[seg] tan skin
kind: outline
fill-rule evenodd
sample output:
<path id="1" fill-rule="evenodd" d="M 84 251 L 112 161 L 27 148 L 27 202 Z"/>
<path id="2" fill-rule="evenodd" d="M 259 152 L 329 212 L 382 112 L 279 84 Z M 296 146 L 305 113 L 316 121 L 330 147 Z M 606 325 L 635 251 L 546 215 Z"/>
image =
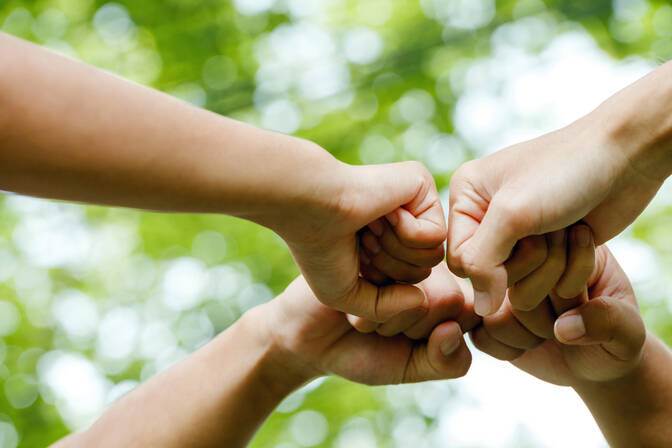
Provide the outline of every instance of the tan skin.
<path id="1" fill-rule="evenodd" d="M 428 298 L 428 313 L 397 327 L 393 337 L 359 333 L 350 326 L 344 314 L 323 305 L 315 298 L 303 278 L 298 278 L 277 299 L 249 311 L 238 322 L 207 345 L 173 367 L 151 379 L 113 405 L 87 430 L 56 443 L 54 447 L 237 447 L 245 447 L 263 421 L 285 396 L 309 380 L 327 374 L 334 374 L 360 383 L 373 385 L 406 383 L 459 377 L 467 373 L 472 358 L 462 336 L 462 328 L 467 330 L 479 323 L 471 305 L 465 302 L 461 287 L 444 264 L 434 269 L 431 277 L 419 285 Z"/>
<path id="2" fill-rule="evenodd" d="M 330 306 L 382 323 L 404 310 L 416 308 L 426 302 L 423 292 L 414 286 L 405 284 L 378 286 L 359 277 L 359 230 L 384 215 L 401 215 L 394 228 L 402 243 L 394 255 L 401 260 L 409 259 L 421 266 L 420 281 L 441 260 L 446 232 L 444 216 L 434 181 L 428 171 L 417 162 L 372 166 L 351 166 L 337 161 L 329 153 L 312 142 L 255 128 L 192 106 L 154 90 L 136 85 L 84 64 L 51 53 L 32 44 L 0 33 L 0 189 L 39 197 L 170 212 L 223 213 L 250 220 L 276 231 L 287 243 L 300 268 L 319 299 Z"/>
<path id="3" fill-rule="evenodd" d="M 508 283 L 504 264 L 516 242 L 527 236 L 555 231 L 582 221 L 590 226 L 599 245 L 607 241 L 631 224 L 654 196 L 672 169 L 672 63 L 668 63 L 611 98 L 593 112 L 565 128 L 463 165 L 450 180 L 450 216 L 448 242 L 448 263 L 454 273 L 471 278 L 475 291 L 476 311 L 481 315 L 488 315 L 499 310 Z M 572 297 L 576 290 L 558 288 L 558 294 L 566 298 Z"/>
<path id="4" fill-rule="evenodd" d="M 586 256 L 585 264 L 595 259 L 595 268 L 583 292 L 573 299 L 563 299 L 553 292 L 534 309 L 523 312 L 514 309 L 508 298 L 497 312 L 484 318 L 482 324 L 472 331 L 471 336 L 476 347 L 498 359 L 510 360 L 513 365 L 542 380 L 553 384 L 572 387 L 586 403 L 611 446 L 618 447 L 666 447 L 672 445 L 672 431 L 669 424 L 672 419 L 672 382 L 668 379 L 672 366 L 672 353 L 654 336 L 647 333 L 639 312 L 634 292 L 626 276 L 607 248 L 599 246 L 594 257 Z M 570 252 L 577 248 L 570 244 Z"/>

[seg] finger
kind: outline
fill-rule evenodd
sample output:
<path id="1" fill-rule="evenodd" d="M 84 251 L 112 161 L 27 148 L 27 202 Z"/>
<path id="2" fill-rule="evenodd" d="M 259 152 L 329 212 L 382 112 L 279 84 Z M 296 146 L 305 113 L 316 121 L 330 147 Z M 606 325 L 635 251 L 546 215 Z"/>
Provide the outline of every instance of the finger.
<path id="1" fill-rule="evenodd" d="M 545 339 L 550 339 L 554 337 L 554 325 L 556 316 L 553 312 L 553 310 L 547 298 L 539 304 L 536 308 L 528 311 L 517 310 L 512 308 L 511 311 L 516 318 L 525 328 L 538 337 Z"/>
<path id="2" fill-rule="evenodd" d="M 503 344 L 514 348 L 526 350 L 532 349 L 540 345 L 544 340 L 530 331 L 520 323 L 512 312 L 509 302 L 506 299 L 501 308 L 495 313 L 489 316 L 483 317 L 483 326 L 487 331 L 490 336 Z"/>
<path id="3" fill-rule="evenodd" d="M 461 313 L 454 319 L 458 322 L 465 333 L 470 331 L 482 323 L 482 318 L 475 313 L 474 306 L 473 289 L 468 281 L 458 277 L 454 277 L 462 292 L 464 299 L 464 303 Z"/>
<path id="4" fill-rule="evenodd" d="M 429 305 L 426 301 L 422 306 L 400 313 L 377 327 L 376 332 L 382 336 L 390 337 L 404 332 L 415 324 L 428 314 L 429 310 Z"/>
<path id="5" fill-rule="evenodd" d="M 504 265 L 507 271 L 508 286 L 512 285 L 526 277 L 544 264 L 548 254 L 548 249 L 546 239 L 543 235 L 533 235 L 518 241 L 511 257 Z"/>
<path id="6" fill-rule="evenodd" d="M 462 255 L 462 267 L 471 280 L 474 289 L 475 299 L 475 311 L 482 316 L 488 315 L 497 311 L 503 302 L 508 281 L 506 268 L 502 264 L 508 259 L 517 240 L 526 234 L 517 230 L 521 229 L 520 212 L 512 213 L 510 205 L 496 197 L 489 205 L 487 212 L 469 240 L 465 245 Z M 451 210 L 451 214 L 460 212 L 461 202 L 456 202 Z"/>
<path id="7" fill-rule="evenodd" d="M 579 224 L 571 228 L 569 232 L 568 245 L 568 259 L 565 271 L 555 288 L 555 292 L 559 297 L 568 299 L 573 298 L 581 294 L 594 270 L 595 264 L 595 249 L 591 230 L 587 225 Z"/>
<path id="8" fill-rule="evenodd" d="M 398 163 L 353 167 L 353 184 L 360 185 L 360 191 L 365 192 L 367 198 L 368 212 L 363 225 L 369 223 L 394 211 L 402 206 L 412 214 L 417 217 L 431 208 L 434 203 L 440 203 L 435 183 L 431 174 L 421 163 L 412 161 Z M 443 226 L 445 234 L 445 224 L 437 219 L 435 223 L 439 226 Z M 431 212 L 427 218 L 437 218 Z"/>
<path id="9" fill-rule="evenodd" d="M 431 204 L 428 209 L 422 211 L 417 215 L 406 208 L 401 207 L 386 215 L 386 219 L 394 231 L 399 240 L 406 246 L 412 248 L 419 248 L 431 249 L 443 243 L 446 237 L 446 231 L 445 224 L 439 221 L 445 221 L 442 207 L 437 194 L 437 200 Z"/>
<path id="10" fill-rule="evenodd" d="M 522 355 L 526 351 L 518 348 L 511 347 L 498 341 L 491 336 L 489 334 L 484 326 L 479 326 L 470 332 L 470 336 L 475 347 L 487 354 L 499 360 L 511 361 Z"/>
<path id="11" fill-rule="evenodd" d="M 380 324 L 351 314 L 346 314 L 346 318 L 352 327 L 361 333 L 371 333 L 375 331 Z"/>
<path id="12" fill-rule="evenodd" d="M 353 314 L 375 322 L 382 323 L 402 312 L 416 308 L 422 305 L 426 299 L 423 291 L 416 286 L 403 284 L 396 284 L 378 287 L 360 277 L 352 289 L 342 298 L 326 304 L 342 312 Z"/>
<path id="13" fill-rule="evenodd" d="M 382 249 L 374 235 L 370 232 L 365 232 L 362 237 L 362 243 L 365 248 L 366 256 L 371 260 L 371 265 L 378 271 L 388 277 L 396 281 L 410 283 L 417 283 L 427 278 L 431 272 L 431 268 L 427 267 L 419 267 L 399 260 L 393 257 Z"/>
<path id="14" fill-rule="evenodd" d="M 424 291 L 428 301 L 428 312 L 412 325 L 407 328 L 404 332 L 406 336 L 412 339 L 420 339 L 427 338 L 435 327 L 442 322 L 456 320 L 463 312 L 465 300 L 462 290 L 452 275 L 448 270 L 446 264 L 442 264 L 434 268 L 430 277 L 418 285 Z"/>
<path id="15" fill-rule="evenodd" d="M 588 297 L 587 288 L 583 288 L 585 289 L 577 296 L 573 298 L 569 299 L 561 298 L 553 291 L 549 294 L 548 299 L 551 305 L 553 312 L 555 316 L 559 316 L 563 314 L 567 311 L 577 307 L 584 303 L 588 302 Z"/>
<path id="16" fill-rule="evenodd" d="M 562 275 L 565 269 L 566 259 L 566 230 L 560 230 L 546 235 L 548 247 L 548 255 L 543 265 L 522 280 L 515 284 L 510 288 L 508 293 L 509 299 L 513 308 L 519 310 L 528 311 L 533 309 L 539 305 L 553 289 Z"/>
<path id="17" fill-rule="evenodd" d="M 571 310 L 559 317 L 555 325 L 555 335 L 560 342 L 569 345 L 588 345 L 599 344 L 615 358 L 626 362 L 639 357 L 646 337 L 645 326 L 635 305 L 624 300 L 620 300 L 614 297 L 601 297 L 591 300 L 578 308 Z"/>
<path id="18" fill-rule="evenodd" d="M 471 355 L 464 341 L 461 328 L 456 322 L 444 322 L 435 328 L 426 344 L 418 344 L 414 346 L 404 375 L 403 382 L 408 383 L 442 379 L 456 378 L 465 375 L 471 364 Z"/>
<path id="19" fill-rule="evenodd" d="M 371 264 L 371 261 L 365 250 L 360 248 L 360 272 L 363 278 L 367 280 L 376 285 L 384 285 L 393 283 L 394 281 L 381 272 Z"/>
<path id="20" fill-rule="evenodd" d="M 384 251 L 393 257 L 409 264 L 422 267 L 431 268 L 443 261 L 445 254 L 443 243 L 428 249 L 411 248 L 405 245 L 401 242 L 394 231 L 386 220 L 382 220 L 380 227 L 381 232 L 378 236 L 378 242 Z"/>

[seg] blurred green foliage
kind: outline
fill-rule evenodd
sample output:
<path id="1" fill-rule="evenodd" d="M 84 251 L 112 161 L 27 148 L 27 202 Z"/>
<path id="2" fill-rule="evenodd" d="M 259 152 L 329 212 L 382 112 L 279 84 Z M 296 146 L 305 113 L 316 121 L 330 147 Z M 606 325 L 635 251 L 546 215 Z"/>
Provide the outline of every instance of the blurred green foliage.
<path id="1" fill-rule="evenodd" d="M 2 30 L 180 97 L 219 113 L 260 125 L 274 121 L 263 114 L 268 102 L 288 99 L 299 112 L 299 125 L 278 123 L 299 135 L 317 142 L 344 162 L 357 163 L 424 158 L 425 152 L 409 153 L 399 142 L 410 121 L 399 117 L 399 100 L 410 91 L 422 102 L 428 93 L 436 110 L 423 120 L 437 133 L 451 135 L 456 128 L 453 119 L 459 92 L 444 86 L 442 75 L 463 62 L 489 56 L 494 34 L 501 26 L 528 17 L 553 18 L 556 34 L 581 24 L 606 52 L 619 59 L 638 54 L 659 61 L 672 57 L 672 32 L 666 20 L 672 21 L 672 9 L 666 1 L 505 0 L 474 2 L 495 7 L 493 16 L 466 29 L 431 16 L 432 0 L 351 0 L 303 3 L 306 8 L 324 3 L 325 12 L 305 17 L 280 0 L 272 10 L 242 15 L 229 0 L 120 0 L 115 3 L 98 0 L 5 0 L 0 3 L 0 23 Z M 266 299 L 282 290 L 298 272 L 282 241 L 266 229 L 228 217 L 198 215 L 169 215 L 94 207 L 42 205 L 7 196 L 0 210 L 0 261 L 12 260 L 18 267 L 0 280 L 0 299 L 14 305 L 19 322 L 0 322 L 10 326 L 0 346 L 0 381 L 6 393 L 0 393 L 0 419 L 13 423 L 22 447 L 42 447 L 68 433 L 58 396 L 43 387 L 37 363 L 45 352 L 75 352 L 89 358 L 109 382 L 144 379 L 158 368 L 158 361 L 131 353 L 110 367 L 97 344 L 95 331 L 82 339 L 73 338 L 61 322 L 52 316 L 53 297 L 63 290 L 78 290 L 93 298 L 98 316 L 123 306 L 140 316 L 141 328 L 154 310 L 178 336 L 177 346 L 187 352 L 196 348 L 183 340 L 192 333 L 179 330 L 187 314 L 202 310 L 216 332 L 224 330 L 251 304 L 240 298 L 251 285 L 267 285 Z M 328 431 L 319 446 L 332 446 L 342 427 L 356 417 L 371 421 L 379 446 L 393 446 L 390 433 L 396 408 L 390 405 L 384 388 L 366 388 L 331 378 L 274 413 L 256 438 L 254 446 L 272 446 L 291 439 L 291 418 L 304 409 L 318 410 L 328 419 Z M 94 240 L 112 228 L 112 239 L 129 248 L 107 265 L 108 251 L 93 257 L 91 249 L 77 260 L 39 262 L 27 255 L 22 241 L 52 228 L 26 225 L 27 220 L 43 220 L 56 215 L 77 221 Z M 206 273 L 221 265 L 242 272 L 244 285 L 224 299 L 216 291 L 201 292 L 197 304 L 174 311 L 161 305 L 162 277 L 174 261 L 187 258 Z M 354 56 L 344 59 L 339 51 L 306 59 L 302 47 L 280 49 L 263 44 L 295 24 L 310 23 L 337 42 L 354 29 L 373 30 L 382 40 L 382 51 L 370 61 L 357 62 L 357 41 Z M 283 88 L 264 87 L 259 71 L 266 61 L 258 55 L 282 56 L 282 51 L 291 53 L 285 64 L 325 64 L 323 57 L 343 60 L 346 72 L 325 95 L 311 93 L 311 82 Z M 666 275 L 672 275 L 671 208 L 637 222 L 633 234 L 656 249 Z M 648 304 L 645 314 L 652 329 L 672 343 L 672 317 L 662 297 Z M 135 262 L 148 266 L 146 284 L 124 288 Z M 446 187 L 456 164 L 431 167 L 440 188 Z M 613 9 L 628 3 L 646 5 L 634 19 Z M 403 412 L 420 415 L 429 427 L 434 423 L 432 413 L 420 413 L 411 399 Z M 464 160 L 477 156 L 479 149 L 463 143 Z M 540 36 L 531 50 L 542 50 L 552 36 Z M 379 139 L 369 140 L 372 151 L 360 149 L 373 133 Z M 213 241 L 222 247 L 221 254 L 208 249 Z M 49 285 L 35 293 L 41 283 Z"/>

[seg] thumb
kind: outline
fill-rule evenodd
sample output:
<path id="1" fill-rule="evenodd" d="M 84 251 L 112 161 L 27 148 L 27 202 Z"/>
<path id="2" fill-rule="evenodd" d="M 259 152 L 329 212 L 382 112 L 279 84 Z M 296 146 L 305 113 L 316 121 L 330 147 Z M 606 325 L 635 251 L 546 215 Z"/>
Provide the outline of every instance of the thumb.
<path id="1" fill-rule="evenodd" d="M 474 304 L 476 313 L 482 316 L 489 315 L 497 311 L 503 302 L 507 286 L 507 273 L 504 263 L 509 257 L 513 248 L 518 240 L 526 235 L 525 227 L 519 213 L 513 211 L 514 209 L 496 196 L 489 205 L 483 218 L 476 228 L 472 236 L 464 242 L 464 248 L 460 258 L 461 269 L 471 279 L 474 291 Z M 455 208 L 451 211 L 451 215 L 460 211 L 454 209 L 460 206 L 457 202 Z"/>
<path id="2" fill-rule="evenodd" d="M 363 318 L 373 322 L 383 323 L 399 313 L 417 308 L 424 304 L 426 300 L 424 292 L 419 288 L 413 285 L 401 284 L 396 284 L 378 287 L 364 279 L 359 278 L 353 289 L 346 295 L 327 305 L 349 314 Z"/>
<path id="3" fill-rule="evenodd" d="M 555 324 L 554 330 L 556 338 L 562 343 L 568 345 L 592 345 L 601 344 L 603 348 L 617 359 L 627 361 L 638 357 L 641 352 L 646 336 L 645 326 L 635 305 L 623 300 L 612 297 L 600 297 L 591 300 L 583 305 L 567 312 L 559 317 Z"/>
<path id="4" fill-rule="evenodd" d="M 409 383 L 443 379 L 457 378 L 465 375 L 470 367 L 472 359 L 471 354 L 464 340 L 460 326 L 455 322 L 449 321 L 438 325 L 433 331 L 426 344 L 414 345 L 403 379 L 403 383 Z"/>

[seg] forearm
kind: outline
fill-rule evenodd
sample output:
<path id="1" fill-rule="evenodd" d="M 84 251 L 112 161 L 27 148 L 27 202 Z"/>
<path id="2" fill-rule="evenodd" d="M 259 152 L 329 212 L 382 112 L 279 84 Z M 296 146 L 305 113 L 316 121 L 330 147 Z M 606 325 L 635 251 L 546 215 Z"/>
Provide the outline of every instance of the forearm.
<path id="1" fill-rule="evenodd" d="M 167 211 L 228 213 L 272 226 L 274 211 L 299 209 L 315 197 L 332 197 L 337 194 L 328 183 L 332 173 L 342 165 L 318 146 L 299 139 L 258 129 L 192 106 L 161 93 L 126 81 L 97 69 L 62 57 L 25 42 L 0 33 L 0 103 L 0 189 L 42 197 Z"/>
<path id="2" fill-rule="evenodd" d="M 651 73 L 609 99 L 587 118 L 593 121 L 605 131 L 608 144 L 625 157 L 638 174 L 643 174 L 655 181 L 661 181 L 672 174 L 672 62 L 668 62 Z"/>
<path id="3" fill-rule="evenodd" d="M 257 333 L 258 321 L 249 312 L 228 330 L 191 356 L 150 380 L 113 405 L 91 428 L 64 444 L 69 447 L 97 446 L 102 447 L 223 447 L 245 447 L 260 425 L 285 396 L 310 378 L 278 364 L 272 345 Z"/>
<path id="4" fill-rule="evenodd" d="M 622 379 L 609 383 L 584 383 L 574 387 L 590 410 L 611 446 L 616 447 L 663 447 L 672 446 L 672 379 L 672 353 L 654 336 L 648 334 L 641 362 L 635 370 Z"/>

